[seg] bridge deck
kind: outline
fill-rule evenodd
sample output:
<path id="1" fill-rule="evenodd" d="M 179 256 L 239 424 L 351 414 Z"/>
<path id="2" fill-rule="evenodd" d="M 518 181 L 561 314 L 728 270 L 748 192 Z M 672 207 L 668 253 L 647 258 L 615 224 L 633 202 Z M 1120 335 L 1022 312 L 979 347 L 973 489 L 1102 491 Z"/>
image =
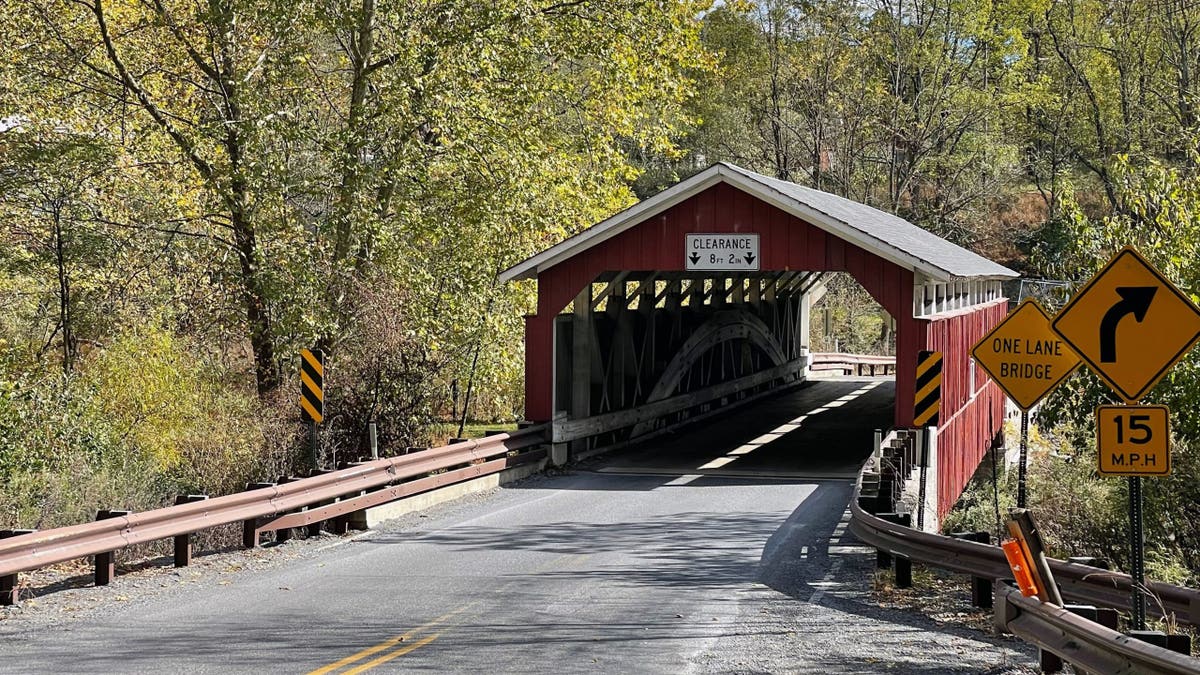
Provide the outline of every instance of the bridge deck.
<path id="1" fill-rule="evenodd" d="M 646 473 L 805 478 L 853 478 L 871 450 L 874 431 L 891 425 L 895 393 L 895 381 L 878 378 L 838 378 L 822 380 L 688 427 L 677 433 L 652 439 L 606 459 L 601 471 L 615 473 Z"/>

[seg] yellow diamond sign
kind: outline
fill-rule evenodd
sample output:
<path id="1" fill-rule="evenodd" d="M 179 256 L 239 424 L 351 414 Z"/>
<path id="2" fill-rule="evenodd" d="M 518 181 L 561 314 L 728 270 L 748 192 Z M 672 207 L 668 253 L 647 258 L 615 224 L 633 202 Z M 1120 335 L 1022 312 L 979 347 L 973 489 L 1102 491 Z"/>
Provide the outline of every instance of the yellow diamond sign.
<path id="1" fill-rule="evenodd" d="M 1124 400 L 1131 403 L 1139 401 L 1200 338 L 1200 310 L 1176 287 L 1130 246 L 1121 251 L 1079 291 L 1052 322 L 1052 328 L 1075 350 L 1088 366 Z"/>
<path id="2" fill-rule="evenodd" d="M 1050 317 L 1035 300 L 1028 299 L 1023 302 L 976 344 L 972 352 L 977 364 L 984 369 L 1018 407 L 1027 411 L 1050 392 L 1079 366 L 1080 358 L 1050 327 Z"/>

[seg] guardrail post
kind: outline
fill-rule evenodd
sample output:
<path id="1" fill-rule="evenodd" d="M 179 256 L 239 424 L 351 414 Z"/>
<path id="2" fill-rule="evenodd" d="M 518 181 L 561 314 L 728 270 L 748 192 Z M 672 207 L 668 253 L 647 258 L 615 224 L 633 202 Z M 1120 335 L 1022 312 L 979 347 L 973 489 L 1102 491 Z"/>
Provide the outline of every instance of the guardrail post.
<path id="1" fill-rule="evenodd" d="M 972 605 L 979 608 L 988 609 L 993 608 L 993 580 L 980 577 L 971 577 L 971 591 Z M 976 532 L 960 532 L 949 535 L 954 538 L 990 545 L 991 541 L 990 533 L 986 531 L 978 531 Z"/>
<path id="2" fill-rule="evenodd" d="M 894 558 L 895 587 L 905 589 L 912 587 L 912 564 L 909 558 L 897 555 Z M 911 527 L 912 523 L 912 516 L 909 512 L 900 514 L 892 514 L 896 517 L 890 520 L 899 524 L 905 527 Z"/>
<path id="3" fill-rule="evenodd" d="M 357 520 L 356 515 L 361 511 L 355 511 L 338 516 L 333 519 L 331 524 L 333 533 L 339 535 L 346 535 L 353 527 L 353 523 Z M 342 499 L 348 499 L 352 500 L 368 493 L 364 490 L 359 491 L 348 495 L 344 495 Z M 348 468 L 361 465 L 364 462 L 346 462 L 338 468 Z"/>
<path id="4" fill-rule="evenodd" d="M 291 538 L 293 533 L 292 528 L 282 528 L 275 531 L 275 542 L 280 543 L 285 542 Z M 280 475 L 276 484 L 284 484 L 301 480 L 300 477 L 294 476 Z M 301 511 L 307 508 L 302 506 Z"/>
<path id="5" fill-rule="evenodd" d="M 17 604 L 19 599 L 18 573 L 13 573 L 9 575 L 0 576 L 0 606 L 9 606 Z M 36 530 L 30 529 L 11 529 L 7 530 L 0 530 L 0 539 L 3 539 L 25 534 L 36 532 Z"/>
<path id="6" fill-rule="evenodd" d="M 1184 634 L 1173 634 L 1169 635 L 1161 631 L 1153 630 L 1132 630 L 1127 634 L 1134 638 L 1174 652 L 1191 656 L 1191 637 Z"/>
<path id="7" fill-rule="evenodd" d="M 257 548 L 259 545 L 258 518 L 252 518 L 243 521 L 243 532 L 242 543 L 244 548 L 249 549 Z M 246 491 L 275 487 L 277 483 L 265 482 L 253 482 L 247 484 Z"/>
<path id="8" fill-rule="evenodd" d="M 878 471 L 882 457 L 882 447 L 883 434 L 880 429 L 874 429 L 873 453 L 872 451 L 874 466 Z"/>
<path id="9" fill-rule="evenodd" d="M 1116 610 L 1109 608 L 1099 608 L 1093 605 L 1065 604 L 1064 609 L 1083 618 L 1114 630 L 1118 629 L 1119 614 Z M 1044 672 L 1058 672 L 1062 670 L 1063 660 L 1055 655 L 1039 649 L 1039 659 Z M 1190 643 L 1189 641 L 1188 652 L 1183 652 L 1190 654 Z M 1075 671 L 1079 672 L 1078 666 Z"/>
<path id="10" fill-rule="evenodd" d="M 1096 610 L 1096 617 L 1095 621 L 1101 625 L 1115 631 L 1119 629 L 1120 614 L 1116 609 L 1107 607 L 1098 607 Z"/>
<path id="11" fill-rule="evenodd" d="M 1190 635 L 1184 634 L 1170 634 L 1166 636 L 1167 640 L 1167 649 L 1177 653 L 1190 656 L 1191 654 L 1192 640 Z"/>
<path id="12" fill-rule="evenodd" d="M 174 537 L 174 566 L 177 568 L 185 567 L 190 565 L 192 556 L 191 533 L 185 533 Z M 177 495 L 175 501 L 176 505 L 199 502 L 209 499 L 209 495 Z"/>
<path id="13" fill-rule="evenodd" d="M 1015 619 L 1020 613 L 1019 608 L 1012 606 L 1008 603 L 1006 594 L 996 592 L 997 589 L 1007 589 L 1013 585 L 1012 579 L 998 580 L 993 585 L 993 593 L 995 600 L 993 610 L 993 626 L 997 634 L 1008 634 L 1008 623 Z"/>
<path id="14" fill-rule="evenodd" d="M 912 588 L 912 573 L 911 560 L 905 556 L 894 555 L 877 548 L 877 566 L 882 569 L 887 567 L 894 561 L 895 582 L 896 588 Z M 907 527 L 911 527 L 912 516 L 908 513 L 881 513 L 877 514 L 880 519 Z"/>
<path id="15" fill-rule="evenodd" d="M 1038 648 L 1039 671 L 1043 673 L 1055 673 L 1062 672 L 1064 665 L 1063 660 L 1057 655 L 1047 650 Z"/>
<path id="16" fill-rule="evenodd" d="M 259 547 L 259 534 L 257 530 L 257 519 L 248 519 L 243 522 L 243 533 L 242 542 L 243 548 L 250 549 Z"/>
<path id="17" fill-rule="evenodd" d="M 895 568 L 894 566 L 895 580 L 895 587 L 905 589 L 912 587 L 912 564 L 910 559 L 902 556 L 894 556 Z"/>
<path id="18" fill-rule="evenodd" d="M 874 511 L 877 514 L 891 512 L 894 507 L 894 496 L 896 476 L 895 470 L 885 456 L 885 458 L 881 465 L 879 482 Z"/>
<path id="19" fill-rule="evenodd" d="M 94 558 L 94 582 L 96 586 L 108 585 L 115 575 L 115 551 L 109 551 L 96 554 Z M 97 521 L 128 516 L 132 512 L 125 510 L 99 510 L 95 519 Z"/>
<path id="20" fill-rule="evenodd" d="M 323 526 L 323 520 L 309 524 L 306 528 L 307 536 L 312 537 L 318 536 L 322 530 Z M 329 473 L 331 473 L 331 470 L 317 469 L 309 472 L 309 477 L 313 477 Z M 333 502 L 333 500 L 310 505 L 310 508 L 326 505 Z M 452 441 L 457 440 L 452 438 Z"/>
<path id="21" fill-rule="evenodd" d="M 879 473 L 867 470 L 862 475 L 862 483 L 861 490 L 858 497 L 858 503 L 860 507 L 869 513 L 873 514 L 877 512 L 877 497 L 879 489 Z"/>

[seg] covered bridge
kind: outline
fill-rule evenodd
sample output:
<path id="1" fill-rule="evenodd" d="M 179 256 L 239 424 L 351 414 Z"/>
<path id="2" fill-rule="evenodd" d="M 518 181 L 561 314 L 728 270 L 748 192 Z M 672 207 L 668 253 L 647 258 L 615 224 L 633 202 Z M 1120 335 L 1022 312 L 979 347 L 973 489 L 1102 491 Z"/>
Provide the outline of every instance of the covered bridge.
<path id="1" fill-rule="evenodd" d="M 999 427 L 1003 414 L 1003 395 L 970 361 L 970 347 L 1008 312 L 1001 284 L 1018 274 L 889 213 L 831 194 L 719 163 L 504 271 L 500 280 L 537 279 L 538 311 L 526 319 L 526 419 L 555 422 L 556 442 L 612 444 L 689 421 L 725 404 L 736 404 L 807 377 L 811 298 L 829 272 L 849 273 L 896 321 L 896 427 L 912 425 L 918 352 L 926 349 L 943 352 L 940 447 L 940 494 L 958 494 Z"/>

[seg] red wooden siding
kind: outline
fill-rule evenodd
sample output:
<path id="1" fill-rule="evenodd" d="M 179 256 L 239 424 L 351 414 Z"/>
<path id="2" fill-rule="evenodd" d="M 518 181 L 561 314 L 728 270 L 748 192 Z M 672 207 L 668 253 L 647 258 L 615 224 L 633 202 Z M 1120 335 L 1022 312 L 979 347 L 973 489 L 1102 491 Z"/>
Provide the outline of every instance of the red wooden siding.
<path id="1" fill-rule="evenodd" d="M 898 321 L 897 342 L 898 363 L 897 392 L 911 392 L 915 378 L 915 353 L 925 347 L 926 333 L 912 315 L 913 273 L 841 239 L 723 182 L 707 189 L 655 216 L 538 274 L 538 313 L 526 320 L 526 419 L 547 422 L 552 416 L 553 319 L 586 285 L 607 271 L 684 271 L 684 235 L 699 232 L 755 232 L 759 234 L 762 271 L 850 271 L 861 285 Z M 897 394 L 896 422 L 899 427 L 911 423 L 913 403 L 911 395 Z"/>
<path id="2" fill-rule="evenodd" d="M 999 300 L 976 308 L 946 314 L 925 322 L 926 349 L 941 351 L 943 355 L 942 397 L 938 438 L 938 510 L 940 518 L 949 511 L 974 473 L 990 442 L 1002 426 L 1005 404 L 1005 396 L 980 368 L 971 364 L 970 350 L 991 328 L 1003 320 L 1007 312 L 1007 300 Z M 974 380 L 975 392 L 971 391 L 971 368 L 975 368 Z M 897 382 L 897 399 L 904 393 Z"/>

